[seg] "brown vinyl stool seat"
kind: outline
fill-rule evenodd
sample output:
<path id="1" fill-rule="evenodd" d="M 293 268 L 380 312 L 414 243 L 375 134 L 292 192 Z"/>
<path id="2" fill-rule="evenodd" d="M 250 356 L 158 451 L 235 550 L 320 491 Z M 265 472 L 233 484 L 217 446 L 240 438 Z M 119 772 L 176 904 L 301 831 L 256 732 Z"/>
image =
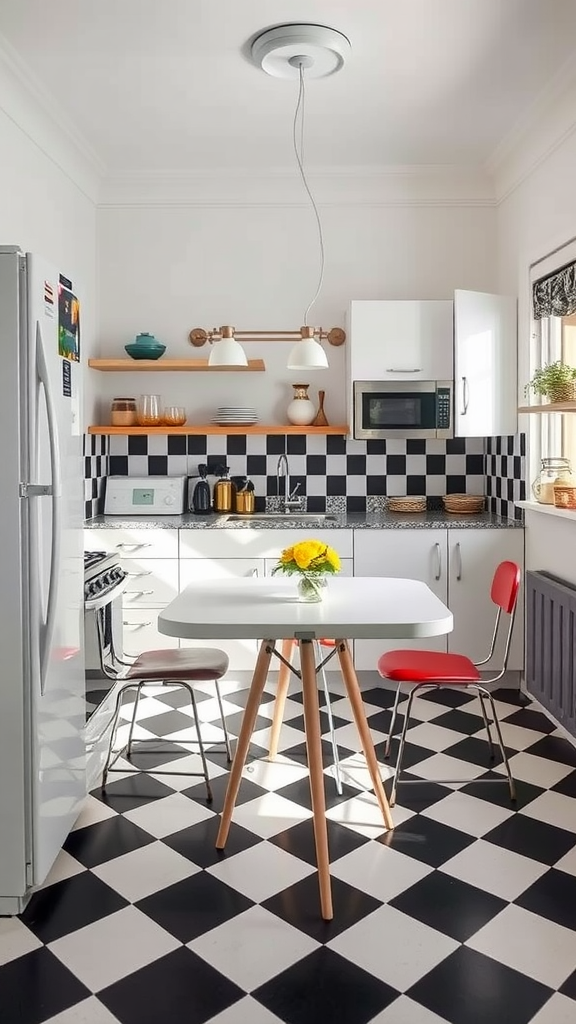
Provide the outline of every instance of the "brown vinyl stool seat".
<path id="1" fill-rule="evenodd" d="M 190 742 L 197 744 L 202 766 L 201 772 L 151 768 L 149 773 L 204 777 L 208 803 L 213 800 L 194 687 L 199 682 L 214 682 L 224 736 L 224 742 L 228 763 L 232 761 L 230 745 L 218 681 L 228 671 L 229 659 L 225 652 L 216 648 L 206 647 L 163 649 L 144 651 L 129 663 L 118 657 L 114 649 L 113 638 L 107 633 L 104 615 L 98 610 L 96 614 L 97 631 L 101 668 L 105 675 L 117 682 L 116 703 L 110 731 L 110 737 L 102 778 L 102 789 L 105 789 L 108 774 L 114 772 L 133 774 L 147 770 L 138 768 L 113 767 L 121 756 L 130 763 L 134 753 L 146 754 L 146 745 L 156 744 L 156 755 L 159 742 L 186 744 L 186 740 L 133 739 L 140 698 L 146 686 L 180 687 L 188 693 L 196 735 Z M 125 696 L 129 691 L 136 692 L 132 711 L 127 742 L 119 750 L 114 750 L 120 714 Z M 171 758 L 167 752 L 166 761 Z"/>

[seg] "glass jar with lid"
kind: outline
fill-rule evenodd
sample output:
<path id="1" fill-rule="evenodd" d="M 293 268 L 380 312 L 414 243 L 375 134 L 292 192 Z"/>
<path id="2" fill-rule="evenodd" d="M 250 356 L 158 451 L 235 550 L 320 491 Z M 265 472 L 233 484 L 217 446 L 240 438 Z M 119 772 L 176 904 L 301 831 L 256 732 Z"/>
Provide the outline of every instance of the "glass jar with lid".
<path id="1" fill-rule="evenodd" d="M 554 483 L 565 483 L 569 484 L 573 482 L 570 460 L 560 457 L 541 458 L 541 466 L 539 474 L 532 484 L 532 491 L 536 500 L 541 503 L 554 505 Z"/>
<path id="2" fill-rule="evenodd" d="M 116 426 L 131 426 L 137 424 L 137 413 L 136 400 L 131 397 L 115 397 L 112 402 L 111 407 L 111 425 Z"/>

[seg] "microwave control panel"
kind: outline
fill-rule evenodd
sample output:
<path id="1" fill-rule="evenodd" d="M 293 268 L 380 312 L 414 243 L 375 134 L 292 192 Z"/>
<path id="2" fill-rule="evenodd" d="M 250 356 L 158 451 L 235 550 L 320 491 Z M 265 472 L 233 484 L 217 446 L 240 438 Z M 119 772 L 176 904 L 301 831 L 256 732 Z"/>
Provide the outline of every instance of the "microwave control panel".
<path id="1" fill-rule="evenodd" d="M 451 423 L 451 389 L 447 387 L 438 387 L 437 392 L 437 429 L 442 430 L 446 430 L 450 429 Z"/>

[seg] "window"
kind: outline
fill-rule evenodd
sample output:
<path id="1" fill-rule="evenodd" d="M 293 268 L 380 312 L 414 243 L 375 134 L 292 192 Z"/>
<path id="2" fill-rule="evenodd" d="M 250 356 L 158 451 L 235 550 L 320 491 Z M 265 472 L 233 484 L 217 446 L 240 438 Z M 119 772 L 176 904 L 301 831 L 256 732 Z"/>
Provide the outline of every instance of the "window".
<path id="1" fill-rule="evenodd" d="M 532 358 L 531 375 L 537 367 L 559 360 L 576 367 L 576 245 L 572 243 L 534 266 L 531 275 L 533 308 Z M 531 473 L 533 479 L 537 472 L 540 458 L 560 456 L 569 459 L 573 470 L 576 474 L 576 412 L 562 415 L 557 414 L 543 415 L 531 418 L 530 431 Z"/>

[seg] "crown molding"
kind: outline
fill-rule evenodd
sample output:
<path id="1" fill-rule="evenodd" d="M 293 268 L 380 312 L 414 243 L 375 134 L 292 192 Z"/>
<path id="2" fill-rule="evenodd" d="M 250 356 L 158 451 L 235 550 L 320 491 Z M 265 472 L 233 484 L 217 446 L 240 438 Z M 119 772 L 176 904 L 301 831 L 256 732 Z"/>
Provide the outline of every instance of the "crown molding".
<path id="1" fill-rule="evenodd" d="M 5 114 L 62 172 L 78 188 L 93 202 L 97 200 L 101 178 L 105 171 L 105 167 L 96 154 L 34 74 L 4 37 L 0 35 L 0 108 Z"/>
<path id="2" fill-rule="evenodd" d="M 279 169 L 263 172 L 240 168 L 232 170 L 198 171 L 191 172 L 171 171 L 149 172 L 129 171 L 107 175 L 102 179 L 98 205 L 102 208 L 137 207 L 279 207 L 303 207 L 309 203 L 296 169 Z M 340 170 L 318 168 L 309 170 L 307 176 L 316 201 L 323 206 L 495 206 L 495 197 L 490 176 L 481 168 L 465 168 L 449 165 L 383 167 L 350 167 Z"/>
<path id="3" fill-rule="evenodd" d="M 511 133 L 500 144 L 485 165 L 485 169 L 492 176 L 496 199 L 499 205 L 510 195 L 543 163 L 576 131 L 576 55 L 565 63 L 517 123 Z"/>

